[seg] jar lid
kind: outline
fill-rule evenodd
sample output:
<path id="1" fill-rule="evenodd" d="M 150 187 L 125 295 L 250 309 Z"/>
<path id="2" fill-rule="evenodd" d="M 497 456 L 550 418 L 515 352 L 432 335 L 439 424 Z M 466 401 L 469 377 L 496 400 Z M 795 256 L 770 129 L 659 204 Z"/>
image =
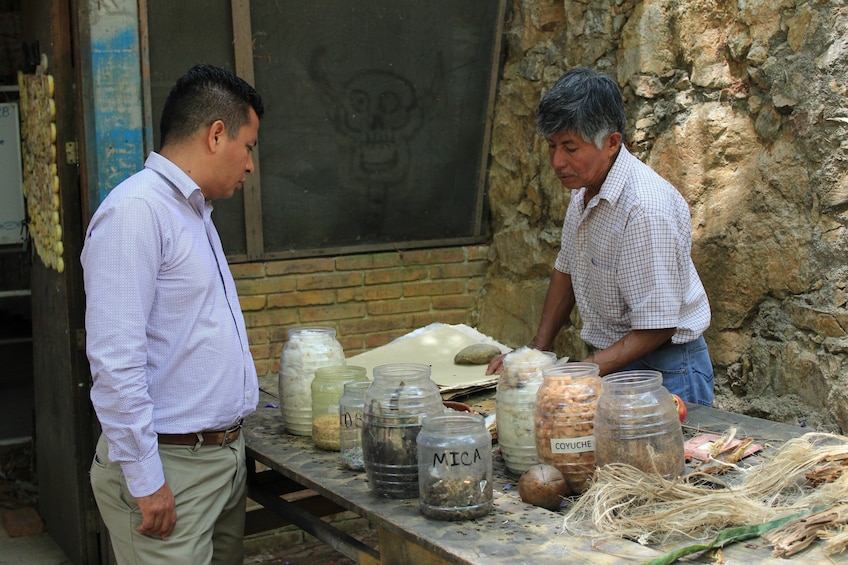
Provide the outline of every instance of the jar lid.
<path id="1" fill-rule="evenodd" d="M 375 377 L 379 376 L 385 378 L 403 380 L 407 380 L 413 378 L 430 377 L 431 369 L 429 365 L 417 363 L 390 363 L 376 366 L 372 369 Z"/>
<path id="2" fill-rule="evenodd" d="M 350 393 L 353 394 L 360 393 L 364 393 L 371 386 L 372 382 L 369 380 L 353 380 L 344 383 L 344 393 L 346 394 Z"/>
<path id="3" fill-rule="evenodd" d="M 632 394 L 636 394 L 649 391 L 662 386 L 662 373 L 658 371 L 648 370 L 632 370 L 608 374 L 602 378 L 604 390 L 613 393 Z"/>
<path id="4" fill-rule="evenodd" d="M 364 367 L 352 365 L 333 365 L 316 368 L 315 373 L 316 380 L 320 378 L 325 379 L 348 381 L 367 379 L 366 368 Z"/>
<path id="5" fill-rule="evenodd" d="M 546 367 L 542 370 L 544 376 L 557 375 L 570 376 L 576 378 L 587 376 L 599 376 L 599 365 L 588 362 L 565 362 L 563 363 L 558 363 L 552 366 Z"/>
<path id="6" fill-rule="evenodd" d="M 422 424 L 423 429 L 428 431 L 439 430 L 443 430 L 449 433 L 457 433 L 477 429 L 485 426 L 485 421 L 482 415 L 475 413 L 463 413 L 448 413 L 431 415 L 424 418 Z"/>
<path id="7" fill-rule="evenodd" d="M 336 331 L 334 328 L 327 326 L 304 326 L 300 327 L 290 328 L 287 332 L 289 339 L 296 337 L 302 338 L 319 337 L 323 338 L 336 336 Z"/>

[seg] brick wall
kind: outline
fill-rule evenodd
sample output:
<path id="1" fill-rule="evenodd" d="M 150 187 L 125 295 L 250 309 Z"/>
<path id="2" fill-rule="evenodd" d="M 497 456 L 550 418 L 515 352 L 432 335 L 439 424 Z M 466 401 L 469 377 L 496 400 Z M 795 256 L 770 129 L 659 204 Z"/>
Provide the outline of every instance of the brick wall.
<path id="1" fill-rule="evenodd" d="M 415 329 L 437 322 L 452 324 L 470 324 L 476 296 L 489 265 L 487 245 L 470 246 L 277 261 L 231 265 L 245 316 L 251 348 L 259 377 L 277 375 L 280 355 L 289 328 L 310 325 L 334 327 L 347 357 L 384 344 Z"/>

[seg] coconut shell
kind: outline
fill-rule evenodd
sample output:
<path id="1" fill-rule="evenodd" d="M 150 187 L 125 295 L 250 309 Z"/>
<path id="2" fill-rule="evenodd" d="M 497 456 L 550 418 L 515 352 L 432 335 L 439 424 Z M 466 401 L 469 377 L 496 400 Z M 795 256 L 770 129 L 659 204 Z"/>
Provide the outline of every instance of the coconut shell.
<path id="1" fill-rule="evenodd" d="M 558 510 L 563 497 L 569 494 L 569 487 L 562 474 L 556 467 L 544 464 L 537 464 L 527 469 L 521 476 L 518 483 L 518 491 L 522 501 L 551 510 Z"/>

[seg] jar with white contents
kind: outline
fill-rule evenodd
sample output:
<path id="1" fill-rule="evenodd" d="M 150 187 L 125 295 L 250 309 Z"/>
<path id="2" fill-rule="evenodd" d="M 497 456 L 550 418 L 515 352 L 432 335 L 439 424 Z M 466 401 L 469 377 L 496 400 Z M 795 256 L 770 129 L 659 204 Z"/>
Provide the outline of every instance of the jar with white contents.
<path id="1" fill-rule="evenodd" d="M 279 374 L 279 386 L 280 406 L 286 430 L 295 435 L 308 436 L 312 435 L 312 395 L 311 386 L 317 369 L 328 366 L 345 365 L 345 359 L 342 346 L 336 339 L 336 331 L 331 327 L 314 326 L 293 328 L 288 331 L 288 340 L 282 350 Z"/>
<path id="2" fill-rule="evenodd" d="M 530 467 L 539 463 L 535 432 L 535 417 L 536 395 L 543 380 L 542 370 L 556 363 L 556 355 L 551 352 L 545 352 L 524 347 L 507 354 L 503 361 L 503 370 L 498 382 L 496 396 L 496 416 L 498 441 L 507 472 L 514 475 L 520 475 Z"/>
<path id="3" fill-rule="evenodd" d="M 371 384 L 370 381 L 351 381 L 344 384 L 344 392 L 339 402 L 340 418 L 340 449 L 341 463 L 345 468 L 356 471 L 364 471 L 364 459 L 362 445 L 362 422 L 366 393 Z"/>

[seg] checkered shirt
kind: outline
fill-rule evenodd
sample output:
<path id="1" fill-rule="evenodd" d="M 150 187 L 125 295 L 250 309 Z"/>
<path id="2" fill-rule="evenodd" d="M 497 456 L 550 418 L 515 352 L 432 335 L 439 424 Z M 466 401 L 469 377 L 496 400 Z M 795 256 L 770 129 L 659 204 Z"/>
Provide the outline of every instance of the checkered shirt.
<path id="1" fill-rule="evenodd" d="M 584 324 L 581 334 L 582 339 L 596 348 L 607 348 L 632 330 L 676 328 L 672 342 L 686 343 L 700 337 L 710 324 L 710 307 L 704 288 L 691 259 L 691 215 L 686 201 L 672 185 L 622 147 L 598 194 L 584 207 L 585 187 L 573 194 L 564 220 L 561 248 L 555 263 L 555 269 L 571 275 L 577 306 Z"/>

